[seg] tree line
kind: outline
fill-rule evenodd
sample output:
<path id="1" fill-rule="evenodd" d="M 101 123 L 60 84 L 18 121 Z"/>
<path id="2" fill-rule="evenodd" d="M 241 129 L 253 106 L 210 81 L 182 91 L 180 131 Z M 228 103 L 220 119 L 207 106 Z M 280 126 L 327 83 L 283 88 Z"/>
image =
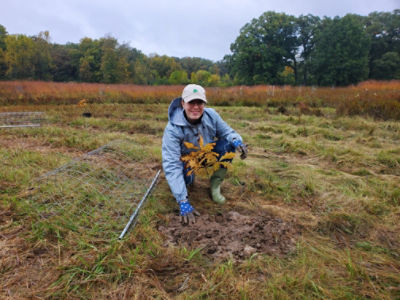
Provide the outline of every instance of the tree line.
<path id="1" fill-rule="evenodd" d="M 198 83 L 207 86 L 216 86 L 272 84 L 343 86 L 369 79 L 387 80 L 392 79 L 400 79 L 400 9 L 392 12 L 374 12 L 366 16 L 348 14 L 343 17 L 323 18 L 311 15 L 302 15 L 298 17 L 270 11 L 264 13 L 242 27 L 238 36 L 231 46 L 231 54 L 216 62 L 198 57 L 171 57 L 164 55 L 146 55 L 139 50 L 126 44 L 120 44 L 115 37 L 108 36 L 98 39 L 82 38 L 79 43 L 56 44 L 50 42 L 49 31 L 42 32 L 35 36 L 28 36 L 20 34 L 8 34 L 5 27 L 0 24 L 0 80 L 30 79 L 35 80 L 116 83 L 129 83 L 149 85 Z"/>

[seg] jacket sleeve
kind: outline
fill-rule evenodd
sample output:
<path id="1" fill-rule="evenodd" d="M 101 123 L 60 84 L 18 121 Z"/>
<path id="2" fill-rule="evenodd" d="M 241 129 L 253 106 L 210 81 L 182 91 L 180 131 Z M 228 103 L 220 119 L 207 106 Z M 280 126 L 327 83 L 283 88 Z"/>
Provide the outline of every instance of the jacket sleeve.
<path id="1" fill-rule="evenodd" d="M 182 139 L 179 135 L 179 128 L 175 126 L 170 123 L 169 122 L 164 131 L 162 142 L 162 162 L 164 173 L 172 193 L 176 200 L 179 201 L 183 200 L 187 198 L 187 191 L 183 173 L 183 162 L 180 160 L 181 156 L 181 141 Z"/>
<path id="2" fill-rule="evenodd" d="M 242 137 L 225 122 L 215 110 L 212 110 L 213 114 L 213 118 L 215 119 L 216 123 L 216 134 L 218 138 L 227 140 L 230 144 L 234 141 L 232 140 L 238 140 L 242 141 Z"/>

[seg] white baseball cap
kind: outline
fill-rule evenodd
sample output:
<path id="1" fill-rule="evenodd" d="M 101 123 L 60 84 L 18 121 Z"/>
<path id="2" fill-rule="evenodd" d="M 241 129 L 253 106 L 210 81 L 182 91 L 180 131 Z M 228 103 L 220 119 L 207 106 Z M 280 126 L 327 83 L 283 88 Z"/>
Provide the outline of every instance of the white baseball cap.
<path id="1" fill-rule="evenodd" d="M 185 103 L 187 103 L 193 100 L 201 100 L 207 103 L 206 94 L 205 90 L 202 86 L 194 84 L 188 84 L 183 90 L 182 95 L 182 99 L 183 99 Z"/>

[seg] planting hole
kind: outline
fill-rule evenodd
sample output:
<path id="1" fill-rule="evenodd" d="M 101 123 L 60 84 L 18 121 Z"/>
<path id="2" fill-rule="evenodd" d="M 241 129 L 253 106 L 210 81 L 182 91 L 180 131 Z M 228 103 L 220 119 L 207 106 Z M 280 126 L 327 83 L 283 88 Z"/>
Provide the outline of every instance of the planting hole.
<path id="1" fill-rule="evenodd" d="M 165 237 L 165 246 L 178 246 L 187 247 L 193 249 L 200 248 L 202 254 L 207 256 L 214 260 L 222 260 L 232 258 L 236 260 L 242 260 L 248 258 L 254 254 L 266 254 L 276 256 L 283 256 L 295 250 L 296 240 L 299 233 L 296 225 L 282 220 L 282 219 L 267 214 L 261 215 L 245 215 L 235 211 L 230 211 L 222 215 L 217 215 L 203 214 L 196 219 L 196 224 L 188 226 L 183 226 L 180 222 L 180 217 L 175 215 L 170 215 L 167 224 L 161 225 L 157 228 Z"/>

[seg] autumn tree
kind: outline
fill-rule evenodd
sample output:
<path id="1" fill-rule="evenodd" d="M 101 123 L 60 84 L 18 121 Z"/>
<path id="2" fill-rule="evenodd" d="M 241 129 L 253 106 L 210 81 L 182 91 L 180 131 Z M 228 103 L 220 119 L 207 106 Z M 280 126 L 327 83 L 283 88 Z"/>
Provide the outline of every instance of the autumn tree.
<path id="1" fill-rule="evenodd" d="M 204 86 L 208 86 L 209 80 L 211 76 L 211 73 L 207 71 L 203 70 L 199 70 L 195 73 L 192 73 L 191 78 L 191 82 L 197 84 Z"/>
<path id="2" fill-rule="evenodd" d="M 98 40 L 93 40 L 89 38 L 84 38 L 80 41 L 79 48 L 80 53 L 79 66 L 79 80 L 86 82 L 100 82 L 102 77 L 101 69 L 101 60 L 102 54 L 100 44 Z"/>
<path id="3" fill-rule="evenodd" d="M 221 82 L 221 77 L 217 74 L 211 74 L 211 75 L 208 79 L 207 86 L 219 86 Z M 225 78 L 226 80 L 226 77 Z"/>
<path id="4" fill-rule="evenodd" d="M 1 25 L 0 26 L 0 49 L 4 50 L 2 51 L 6 50 L 6 43 L 5 39 L 6 41 L 7 32 L 5 27 Z"/>
<path id="5" fill-rule="evenodd" d="M 176 84 L 174 85 L 183 84 L 187 84 L 189 81 L 187 72 L 184 70 L 177 70 L 172 72 L 168 80 L 170 84 Z"/>
<path id="6" fill-rule="evenodd" d="M 135 75 L 138 70 L 135 70 L 135 64 L 138 60 L 142 60 L 145 56 L 140 50 L 131 47 L 127 44 L 121 44 L 117 50 L 117 54 L 119 58 L 118 63 L 118 67 L 120 68 L 120 72 L 118 76 L 120 82 L 124 82 L 128 83 L 130 82 L 134 82 Z"/>
<path id="7" fill-rule="evenodd" d="M 177 61 L 184 70 L 189 74 L 195 73 L 200 70 L 202 70 L 211 71 L 211 70 L 215 64 L 211 61 L 212 60 L 196 57 L 184 57 L 182 58 L 178 58 L 176 59 Z"/>
<path id="8" fill-rule="evenodd" d="M 166 56 L 166 55 L 161 56 L 157 55 L 151 55 L 148 61 L 150 68 L 151 69 L 153 73 L 155 78 L 154 83 L 157 84 L 167 84 L 170 76 L 172 72 L 176 71 L 181 69 L 181 66 L 176 62 L 174 58 Z"/>
<path id="9" fill-rule="evenodd" d="M 125 51 L 119 51 L 119 47 L 118 43 L 116 39 L 112 37 L 107 37 L 100 40 L 102 46 L 102 50 L 101 63 L 100 69 L 102 76 L 102 82 L 109 83 L 126 82 L 129 75 L 128 66 L 128 62 Z"/>
<path id="10" fill-rule="evenodd" d="M 155 80 L 155 75 L 150 68 L 150 66 L 148 62 L 148 58 L 144 55 L 143 56 L 137 59 L 134 63 L 134 73 L 132 77 L 133 82 L 136 84 L 140 84 L 147 85 L 153 83 Z"/>
<path id="11" fill-rule="evenodd" d="M 5 39 L 6 49 L 5 61 L 7 66 L 6 77 L 12 79 L 18 79 L 33 78 L 35 71 L 35 65 L 34 61 L 35 51 L 35 46 L 34 41 L 30 38 L 24 35 L 7 35 Z"/>
<path id="12" fill-rule="evenodd" d="M 40 32 L 37 36 L 33 36 L 32 39 L 35 45 L 34 50 L 33 62 L 34 64 L 34 78 L 41 80 L 48 80 L 52 79 L 51 68 L 52 63 L 51 48 L 49 41 L 50 39 L 50 35 L 48 31 L 43 31 L 45 32 Z"/>

